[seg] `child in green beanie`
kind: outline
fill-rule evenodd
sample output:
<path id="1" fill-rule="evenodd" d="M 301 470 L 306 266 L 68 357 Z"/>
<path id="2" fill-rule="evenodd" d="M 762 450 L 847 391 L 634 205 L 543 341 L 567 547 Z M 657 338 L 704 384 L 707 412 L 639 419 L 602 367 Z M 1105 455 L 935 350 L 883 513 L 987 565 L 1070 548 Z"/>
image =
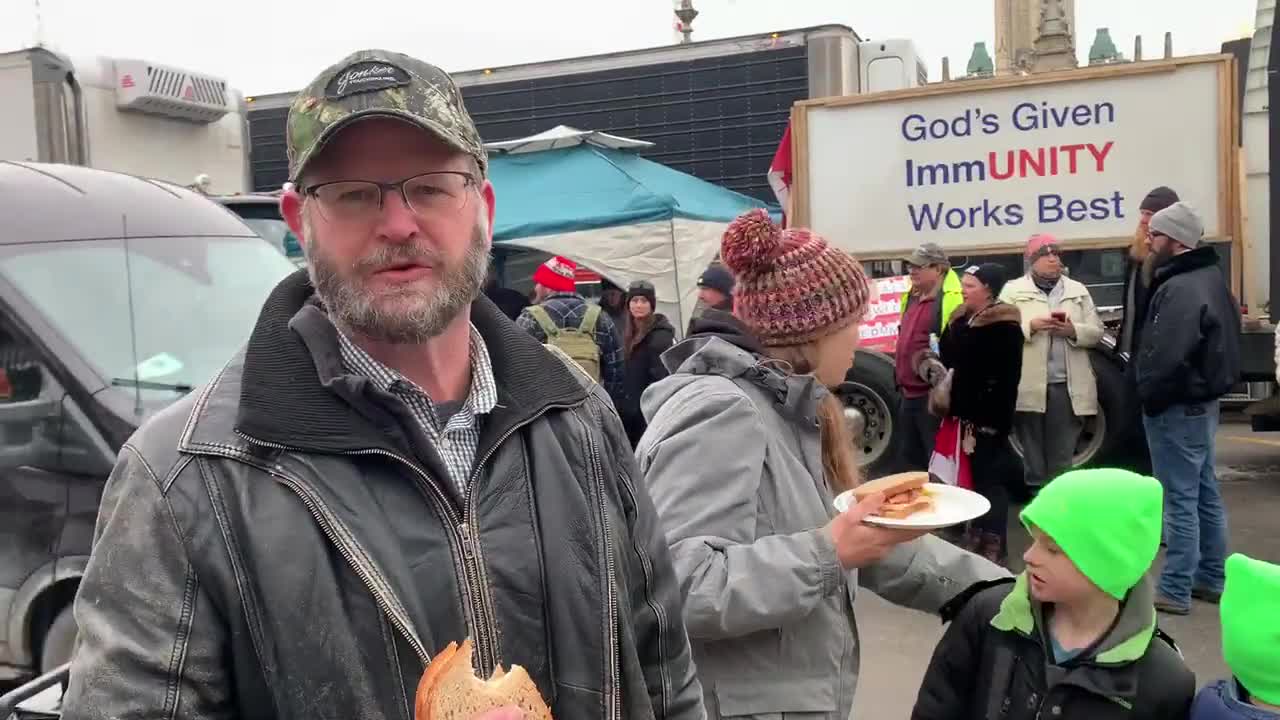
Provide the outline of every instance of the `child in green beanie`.
<path id="1" fill-rule="evenodd" d="M 1179 720 L 1189 717 L 1196 681 L 1170 638 L 1157 628 L 1153 586 L 1146 574 L 1157 555 L 1161 534 L 1163 491 L 1157 480 L 1122 470 L 1097 469 L 1067 472 L 1048 484 L 1020 515 L 1034 542 L 1024 555 L 1026 570 L 1013 581 L 1005 580 L 962 595 L 943 609 L 943 618 L 951 621 L 931 660 L 912 714 L 913 720 L 966 720 L 973 718 L 1080 720 Z"/>
<path id="2" fill-rule="evenodd" d="M 1220 603 L 1223 656 L 1234 677 L 1206 686 L 1197 696 L 1192 713 L 1192 720 L 1280 720 L 1280 566 L 1253 559 L 1240 554 L 1233 554 L 1226 561 L 1226 583 Z"/>

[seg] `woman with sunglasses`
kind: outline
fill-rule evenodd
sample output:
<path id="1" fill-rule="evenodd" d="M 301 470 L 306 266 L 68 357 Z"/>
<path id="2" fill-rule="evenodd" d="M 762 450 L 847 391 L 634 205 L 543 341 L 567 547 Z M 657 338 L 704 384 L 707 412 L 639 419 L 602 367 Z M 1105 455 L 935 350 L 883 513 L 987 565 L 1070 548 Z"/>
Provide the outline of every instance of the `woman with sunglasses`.
<path id="1" fill-rule="evenodd" d="M 1019 309 L 1024 338 L 1022 367 L 1013 430 L 1023 452 L 1026 485 L 1032 493 L 1072 466 L 1075 449 L 1086 419 L 1099 412 L 1096 381 L 1087 349 L 1098 345 L 1104 333 L 1103 325 L 1087 287 L 1066 276 L 1059 241 L 1047 233 L 1031 236 L 1024 253 L 1026 274 L 1006 284 L 1001 299 Z"/>

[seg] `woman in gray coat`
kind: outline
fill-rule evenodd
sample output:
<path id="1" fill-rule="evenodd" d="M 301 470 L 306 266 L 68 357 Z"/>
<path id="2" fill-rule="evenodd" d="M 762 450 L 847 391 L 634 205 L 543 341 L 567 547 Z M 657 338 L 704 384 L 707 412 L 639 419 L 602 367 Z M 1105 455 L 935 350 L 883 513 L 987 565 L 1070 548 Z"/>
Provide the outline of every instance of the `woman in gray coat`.
<path id="1" fill-rule="evenodd" d="M 698 320 L 692 335 L 662 356 L 672 375 L 647 389 L 642 404 L 649 426 L 636 451 L 641 469 L 664 526 L 685 595 L 685 617 L 709 717 L 779 717 L 789 714 L 846 720 L 852 707 L 859 662 L 859 643 L 853 615 L 853 591 L 860 584 L 895 603 L 931 612 L 976 583 L 1008 576 L 1003 569 L 926 534 L 877 527 L 860 522 L 884 500 L 876 496 L 839 514 L 832 507 L 833 495 L 858 483 L 858 470 L 839 401 L 826 388 L 843 381 L 858 343 L 858 325 L 868 301 L 870 284 L 857 262 L 807 230 L 779 230 L 762 210 L 735 219 L 724 235 L 721 257 L 737 277 L 734 314 L 710 311 Z"/>

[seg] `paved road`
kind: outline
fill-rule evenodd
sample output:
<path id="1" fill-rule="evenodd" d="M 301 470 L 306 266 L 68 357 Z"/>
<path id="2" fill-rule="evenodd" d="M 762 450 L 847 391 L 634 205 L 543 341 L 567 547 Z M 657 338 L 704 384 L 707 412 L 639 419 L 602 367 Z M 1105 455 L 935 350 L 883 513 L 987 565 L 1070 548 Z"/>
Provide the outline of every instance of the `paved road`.
<path id="1" fill-rule="evenodd" d="M 943 627 L 937 618 L 887 604 L 869 592 L 861 592 L 855 606 L 862 642 L 862 668 L 853 718 L 908 718 L 922 676 Z M 1230 525 L 1231 549 L 1271 562 L 1280 562 L 1280 532 L 1274 520 L 1280 508 L 1280 433 L 1252 433 L 1246 424 L 1224 425 L 1218 436 L 1218 467 Z M 1227 673 L 1220 654 L 1219 625 L 1216 607 L 1197 602 L 1188 618 L 1159 615 L 1161 626 L 1178 642 L 1200 685 Z M 1014 541 L 1026 546 L 1025 532 Z"/>

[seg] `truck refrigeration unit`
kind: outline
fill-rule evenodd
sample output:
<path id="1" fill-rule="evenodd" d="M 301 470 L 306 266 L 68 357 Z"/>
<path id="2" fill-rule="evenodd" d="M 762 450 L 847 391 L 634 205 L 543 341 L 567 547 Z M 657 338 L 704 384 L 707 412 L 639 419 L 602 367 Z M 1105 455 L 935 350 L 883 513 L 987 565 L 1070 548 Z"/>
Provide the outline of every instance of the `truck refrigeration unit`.
<path id="1" fill-rule="evenodd" d="M 247 131 L 243 96 L 223 79 L 143 60 L 114 58 L 72 59 L 41 47 L 0 54 L 0 160 L 31 161 L 82 165 L 168 181 L 182 185 L 198 185 L 208 193 L 237 193 L 249 190 Z"/>

